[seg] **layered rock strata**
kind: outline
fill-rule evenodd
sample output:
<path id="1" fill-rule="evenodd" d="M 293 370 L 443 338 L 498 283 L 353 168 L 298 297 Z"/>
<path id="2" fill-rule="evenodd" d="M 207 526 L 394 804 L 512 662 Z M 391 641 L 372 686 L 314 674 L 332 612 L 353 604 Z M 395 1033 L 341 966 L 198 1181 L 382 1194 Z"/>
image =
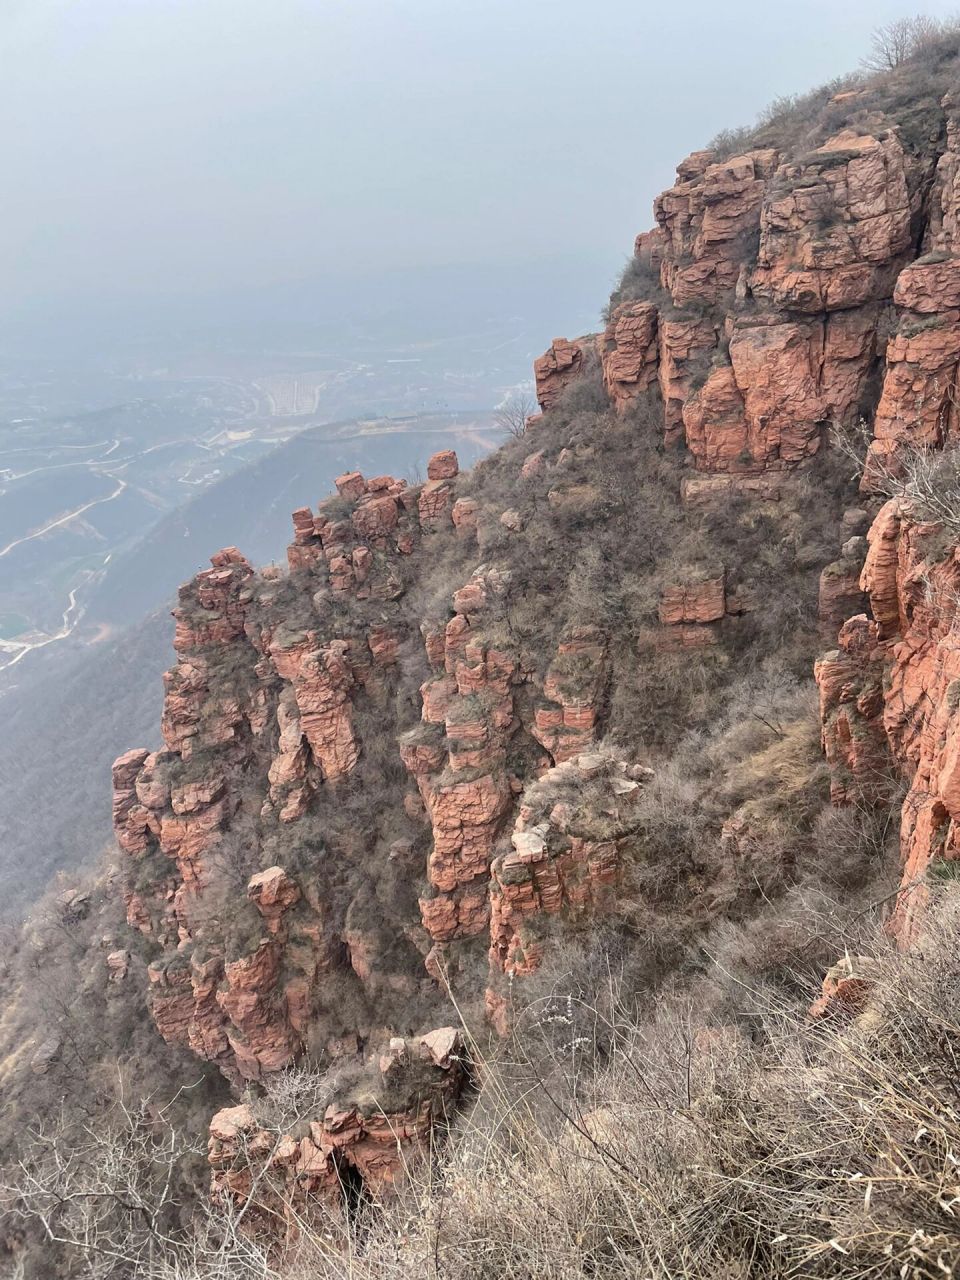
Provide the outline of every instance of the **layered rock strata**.
<path id="1" fill-rule="evenodd" d="M 589 349 L 595 344 L 608 396 L 619 413 L 627 412 L 656 384 L 662 397 L 665 440 L 686 445 L 697 471 L 753 478 L 799 466 L 819 451 L 832 424 L 851 424 L 868 408 L 876 373 L 886 351 L 886 311 L 894 302 L 901 318 L 887 354 L 888 381 L 878 414 L 874 456 L 881 465 L 902 437 L 935 442 L 949 430 L 957 363 L 954 239 L 956 227 L 957 129 L 948 100 L 948 144 L 933 178 L 929 159 L 907 152 L 896 129 L 880 118 L 840 130 L 818 147 L 797 158 L 766 148 L 719 160 L 709 151 L 696 152 L 678 166 L 676 184 L 655 201 L 656 231 L 638 236 L 629 293 L 615 300 L 606 329 L 597 339 L 558 340 L 537 363 L 538 396 L 547 408 L 588 366 Z M 911 396 L 923 403 L 920 415 L 904 413 Z M 928 255 L 914 262 L 922 220 L 921 242 Z"/>
<path id="2" fill-rule="evenodd" d="M 802 154 L 757 147 L 731 157 L 694 152 L 655 204 L 656 228 L 637 237 L 634 261 L 600 335 L 555 340 L 533 370 L 542 414 L 508 505 L 462 477 L 452 450 L 433 455 L 424 485 L 351 471 L 336 479 L 337 498 L 295 511 L 286 568 L 257 571 L 232 547 L 182 589 L 175 614 L 177 663 L 166 677 L 161 751 L 129 751 L 114 764 L 114 823 L 124 863 L 127 919 L 151 951 L 149 1004 L 163 1038 L 217 1065 L 237 1092 L 269 1092 L 270 1078 L 295 1063 L 351 1064 L 384 1105 L 338 1093 L 305 1131 L 273 1134 L 256 1109 L 233 1108 L 215 1118 L 210 1150 L 216 1195 L 245 1196 L 250 1172 L 239 1151 L 268 1156 L 281 1219 L 302 1192 L 334 1207 L 355 1175 L 371 1194 L 387 1188 L 405 1151 L 423 1143 L 458 1086 L 460 1069 L 433 1059 L 430 1037 L 448 988 L 486 966 L 488 1015 L 501 1031 L 510 1024 L 505 989 L 543 964 L 556 930 L 582 927 L 611 910 L 635 834 L 632 811 L 645 775 L 603 746 L 611 682 L 625 658 L 623 639 L 588 622 L 545 619 L 543 644 L 520 643 L 510 615 L 517 551 L 543 518 L 582 537 L 605 510 L 605 460 L 594 442 L 549 439 L 577 405 L 613 434 L 654 431 L 685 452 L 678 500 L 690 525 L 735 505 L 760 527 L 789 488 L 787 472 L 808 464 L 841 426 L 872 425 L 863 501 L 868 505 L 913 452 L 928 457 L 954 444 L 960 343 L 960 278 L 957 254 L 960 130 L 946 99 L 944 141 L 911 148 L 893 123 L 859 109 L 852 125 Z M 904 500 L 889 501 L 872 522 L 862 509 L 845 514 L 841 555 L 819 573 L 818 626 L 840 640 L 817 664 L 824 742 L 837 803 L 886 804 L 897 776 L 909 785 L 902 821 L 903 884 L 891 928 L 908 942 L 933 881 L 957 860 L 960 760 L 956 536 Z M 650 650 L 722 645 L 738 615 L 760 606 L 740 584 L 737 557 L 709 543 L 664 584 L 642 641 Z M 110 951 L 110 981 L 130 983 L 127 950 Z M 824 995 L 834 1007 L 855 989 L 838 969 Z M 748 845 L 734 818 L 720 832 L 730 849 Z M 440 591 L 424 569 L 435 555 L 446 576 Z M 580 379 L 590 383 L 582 402 L 569 391 Z"/>
<path id="3" fill-rule="evenodd" d="M 902 885 L 891 928 L 902 943 L 911 941 L 932 880 L 948 871 L 949 864 L 960 856 L 960 549 L 941 523 L 920 520 L 902 500 L 893 498 L 881 508 L 868 534 L 869 548 L 860 581 L 872 613 L 854 616 L 841 627 L 838 648 L 826 654 L 817 664 L 824 746 L 833 773 L 833 797 L 838 803 L 881 802 L 889 796 L 891 775 L 900 775 L 909 783 L 901 814 Z"/>
<path id="4" fill-rule="evenodd" d="M 340 786 L 355 772 L 364 747 L 355 722 L 355 707 L 384 701 L 393 683 L 406 621 L 397 602 L 404 592 L 404 563 L 440 521 L 450 519 L 458 472 L 456 454 L 447 450 L 431 459 L 428 483 L 418 492 L 386 475 L 368 481 L 356 471 L 337 478 L 338 509 L 296 511 L 287 578 L 271 569 L 258 574 L 234 547 L 215 555 L 210 568 L 182 589 L 175 614 L 177 665 L 164 677 L 163 752 L 129 751 L 114 765 L 114 825 L 128 868 L 126 897 L 129 922 L 157 944 L 161 953 L 149 966 L 152 1012 L 163 1037 L 217 1063 L 232 1082 L 258 1079 L 297 1060 L 303 1052 L 328 969 L 360 969 L 361 935 L 331 923 L 321 875 L 301 876 L 278 865 L 257 870 L 257 850 L 272 843 L 292 847 L 279 831 L 304 822 L 325 790 Z M 357 614 L 337 633 L 343 598 Z"/>
<path id="5" fill-rule="evenodd" d="M 360 1197 L 379 1202 L 391 1194 L 396 1183 L 429 1148 L 436 1128 L 449 1120 L 465 1078 L 462 1037 L 458 1031 L 445 1026 L 411 1040 L 395 1036 L 365 1061 L 352 1064 L 353 1084 L 346 1090 L 356 1101 L 335 1100 L 306 1116 L 271 1115 L 278 1107 L 270 1100 L 220 1109 L 210 1121 L 208 1152 L 213 1200 L 229 1203 L 244 1233 L 267 1244 L 276 1255 L 294 1246 L 304 1229 L 326 1229 L 344 1222 Z M 391 1100 L 398 1093 L 410 1099 L 400 1110 Z"/>
<path id="6" fill-rule="evenodd" d="M 495 972 L 519 977 L 537 970 L 544 954 L 543 926 L 552 915 L 578 919 L 607 908 L 621 871 L 622 844 L 632 828 L 631 811 L 647 773 L 606 752 L 588 752 L 554 766 L 524 790 L 510 838 L 510 849 L 499 853 L 492 864 L 492 905 L 490 959 Z"/>

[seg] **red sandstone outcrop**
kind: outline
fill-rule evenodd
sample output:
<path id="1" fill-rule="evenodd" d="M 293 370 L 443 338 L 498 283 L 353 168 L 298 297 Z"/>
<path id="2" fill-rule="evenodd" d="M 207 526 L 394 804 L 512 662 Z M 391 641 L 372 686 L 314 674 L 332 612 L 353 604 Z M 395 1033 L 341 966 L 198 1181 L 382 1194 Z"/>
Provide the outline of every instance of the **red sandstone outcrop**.
<path id="1" fill-rule="evenodd" d="M 667 586 L 661 593 L 658 613 L 661 624 L 670 625 L 695 623 L 704 624 L 719 621 L 726 613 L 725 573 L 721 570 L 719 574 L 681 585 Z"/>
<path id="2" fill-rule="evenodd" d="M 888 295 L 911 247 L 911 208 L 906 157 L 895 132 L 881 139 L 846 129 L 796 163 L 781 166 L 775 186 L 762 210 L 760 247 L 751 285 L 753 293 L 784 309 L 816 313 L 851 308 Z"/>
<path id="3" fill-rule="evenodd" d="M 308 507 L 294 513 L 294 542 L 286 551 L 290 572 L 316 573 L 323 565 L 327 568 L 326 580 L 321 576 L 321 591 L 328 589 L 335 595 L 367 599 L 392 599 L 396 593 L 398 581 L 387 557 L 393 553 L 410 554 L 415 548 L 417 525 L 409 516 L 416 500 L 405 482 L 386 475 L 366 480 L 360 472 L 349 472 L 336 479 L 339 497 L 351 507 L 346 515 L 334 519 L 322 511 L 315 516 Z"/>
<path id="4" fill-rule="evenodd" d="M 537 502 L 573 518 L 603 510 L 603 467 L 576 469 L 589 455 L 573 436 L 559 454 L 550 412 L 575 380 L 598 375 L 617 414 L 660 388 L 667 443 L 687 443 L 690 467 L 678 495 L 688 511 L 779 500 L 785 472 L 808 463 L 828 439 L 827 426 L 868 413 L 882 381 L 870 462 L 891 470 L 905 444 L 937 449 L 955 433 L 960 336 L 960 272 L 957 246 L 960 134 L 951 110 L 924 231 L 926 177 L 892 129 L 867 121 L 797 158 L 762 149 L 718 161 L 711 152 L 693 153 L 656 205 L 657 230 L 637 237 L 635 271 L 600 338 L 557 339 L 535 365 L 540 445 L 517 466 L 521 496 L 490 509 L 479 486 L 465 497 L 454 451 L 434 454 L 423 486 L 352 471 L 337 478 L 337 499 L 294 512 L 287 573 L 254 569 L 231 547 L 181 591 L 176 617 L 177 666 L 166 676 L 162 752 L 130 751 L 114 764 L 114 824 L 125 861 L 127 918 L 155 950 L 148 970 L 153 1016 L 164 1039 L 216 1064 L 237 1089 L 318 1054 L 357 1064 L 360 1044 L 379 1044 L 363 1101 L 340 1094 L 306 1132 L 275 1131 L 250 1107 L 219 1113 L 210 1132 L 215 1194 L 243 1198 L 251 1187 L 249 1154 L 270 1163 L 281 1218 L 310 1197 L 339 1206 L 346 1169 L 375 1194 L 387 1188 L 408 1151 L 425 1142 L 458 1073 L 448 1031 L 411 1041 L 383 1030 L 418 1026 L 420 1012 L 484 951 L 492 967 L 486 1007 L 496 1028 L 510 1022 L 504 981 L 536 970 L 557 925 L 576 927 L 616 907 L 616 887 L 641 772 L 598 748 L 612 663 L 622 657 L 595 627 L 550 634 L 540 653 L 518 643 L 500 608 L 510 575 L 486 563 L 455 590 L 447 617 L 424 622 L 406 602 L 420 597 L 419 563 L 434 551 L 462 567 L 482 528 L 499 525 L 515 548 Z M 957 553 L 946 533 L 892 502 L 875 519 L 861 576 L 863 521 L 820 581 L 818 621 L 840 641 L 817 665 L 824 738 L 836 802 L 883 802 L 893 768 L 910 782 L 903 820 L 904 881 L 893 928 L 906 941 L 938 863 L 960 857 L 960 690 Z M 647 644 L 682 648 L 723 642 L 722 618 L 752 608 L 750 593 L 708 556 L 704 574 L 666 582 Z M 400 738 L 399 755 L 413 780 L 401 800 L 381 739 L 416 719 L 404 674 L 420 684 L 420 723 Z M 364 820 L 358 792 L 392 797 L 384 823 Z M 842 1005 L 856 975 L 833 974 L 824 998 Z M 130 981 L 123 949 L 109 953 L 111 981 Z M 749 836 L 731 821 L 724 838 L 743 852 Z M 390 1086 L 382 1114 L 369 1101 Z M 427 667 L 412 641 L 420 627 Z M 910 263 L 919 236 L 925 256 Z"/>
<path id="5" fill-rule="evenodd" d="M 490 945 L 492 971 L 518 977 L 535 971 L 542 963 L 547 917 L 563 916 L 569 921 L 581 920 L 594 911 L 608 909 L 620 866 L 620 844 L 631 823 L 631 809 L 641 786 L 635 775 L 644 775 L 606 752 L 593 752 L 556 765 L 524 790 L 511 839 L 512 850 L 498 855 L 492 866 Z M 602 836 L 596 833 L 602 814 L 605 819 Z"/>
<path id="6" fill-rule="evenodd" d="M 823 981 L 821 994 L 809 1007 L 808 1016 L 812 1021 L 840 1015 L 848 1016 L 860 1012 L 866 1004 L 874 985 L 871 974 L 872 966 L 869 958 L 845 956 L 827 971 Z"/>
<path id="7" fill-rule="evenodd" d="M 590 341 L 583 338 L 570 341 L 564 338 L 555 338 L 547 352 L 536 360 L 534 366 L 537 399 L 544 412 L 555 404 L 566 387 L 580 377 L 584 369 L 586 344 Z"/>
<path id="8" fill-rule="evenodd" d="M 683 425 L 697 469 L 715 472 L 739 472 L 751 474 L 797 466 L 819 450 L 825 422 L 850 420 L 857 410 L 873 358 L 877 317 L 865 309 L 812 321 L 780 322 L 769 316 L 764 323 L 737 324 L 729 343 L 730 364 L 713 368 L 700 388 L 690 394 L 683 408 Z"/>
<path id="9" fill-rule="evenodd" d="M 923 245 L 924 252 L 941 251 L 952 253 L 960 251 L 960 123 L 957 118 L 956 101 L 952 93 L 948 93 L 941 102 L 946 116 L 946 145 L 938 160 L 929 201 L 929 218 Z"/>
<path id="10" fill-rule="evenodd" d="M 767 502 L 779 502 L 781 495 L 781 487 L 774 476 L 709 475 L 684 478 L 681 482 L 680 498 L 683 505 L 690 508 L 707 508 L 724 505 L 732 498 L 740 496 Z"/>
<path id="11" fill-rule="evenodd" d="M 869 598 L 873 619 L 852 617 L 841 629 L 839 649 L 819 660 L 817 668 L 825 751 L 833 770 L 833 794 L 839 803 L 864 795 L 868 800 L 884 795 L 886 775 L 894 768 L 910 782 L 901 817 L 902 886 L 891 928 L 903 943 L 915 933 L 917 913 L 928 896 L 928 880 L 939 861 L 960 858 L 960 636 L 960 551 L 951 542 L 943 555 L 943 526 L 917 520 L 897 498 L 883 506 L 868 535 L 869 549 L 860 581 Z"/>
<path id="12" fill-rule="evenodd" d="M 776 164 L 772 153 L 742 157 L 694 171 L 656 204 L 658 220 L 667 232 L 661 278 L 678 308 L 695 301 L 729 307 L 724 327 L 729 344 L 729 365 L 720 358 L 719 318 L 661 318 L 660 369 L 668 437 L 676 433 L 681 415 L 686 438 L 700 470 L 757 473 L 800 464 L 819 449 L 824 422 L 850 420 L 858 411 L 876 349 L 878 322 L 875 304 L 891 296 L 895 280 L 910 254 L 911 199 L 907 161 L 895 135 L 879 138 L 844 131 L 796 163 Z M 757 316 L 739 313 L 739 302 L 750 295 L 776 309 Z M 757 227 L 761 233 L 755 266 L 745 233 Z M 719 218 L 718 235 L 704 233 Z"/>
<path id="13" fill-rule="evenodd" d="M 314 1224 L 317 1215 L 347 1216 L 347 1187 L 353 1178 L 366 1196 L 379 1201 L 390 1195 L 416 1159 L 427 1152 L 435 1130 L 450 1114 L 464 1081 L 463 1042 L 459 1032 L 446 1026 L 409 1040 L 392 1036 L 387 1047 L 355 1065 L 353 1082 L 311 1118 L 285 1114 L 282 1106 L 272 1099 L 220 1109 L 210 1121 L 208 1155 L 213 1199 L 230 1203 L 242 1213 L 241 1230 L 277 1253 L 294 1244 L 302 1229 Z M 399 1109 L 393 1101 L 399 1091 L 410 1096 L 410 1104 Z"/>
<path id="14" fill-rule="evenodd" d="M 337 640 L 321 645 L 315 633 L 309 632 L 301 637 L 274 640 L 269 649 L 269 655 L 278 674 L 292 685 L 298 713 L 298 726 L 324 779 L 335 781 L 350 772 L 357 762 L 359 748 L 352 726 L 351 697 L 356 678 L 349 659 L 350 649 L 346 641 Z"/>
<path id="15" fill-rule="evenodd" d="M 605 637 L 597 628 L 581 627 L 572 631 L 559 642 L 555 658 L 548 669 L 543 682 L 541 703 L 537 706 L 530 732 L 546 749 L 557 764 L 579 755 L 593 745 L 606 687 L 607 671 Z"/>
<path id="16" fill-rule="evenodd" d="M 270 784 L 269 797 L 282 823 L 292 822 L 303 816 L 309 805 L 312 788 L 308 780 L 310 750 L 304 739 L 300 714 L 293 688 L 288 688 L 281 694 L 277 707 L 278 741 L 276 754 L 269 767 L 268 778 Z"/>
<path id="17" fill-rule="evenodd" d="M 125 948 L 112 951 L 106 956 L 106 965 L 110 982 L 116 984 L 122 983 L 125 979 L 129 970 L 130 952 Z"/>
<path id="18" fill-rule="evenodd" d="M 146 851 L 151 833 L 148 824 L 148 811 L 140 804 L 136 788 L 137 779 L 150 753 L 145 749 L 134 749 L 117 758 L 112 767 L 113 797 L 113 808 L 112 813 L 115 836 L 120 847 L 124 852 L 135 855 Z"/>
<path id="19" fill-rule="evenodd" d="M 226 1037 L 235 1056 L 239 1072 L 244 1079 L 255 1079 L 291 1064 L 296 1058 L 301 1048 L 300 1040 L 290 1022 L 283 1002 L 277 999 L 284 949 L 278 940 L 263 938 L 254 952 L 224 963 L 223 970 L 224 985 L 216 992 L 216 1001 L 227 1017 Z"/>
<path id="20" fill-rule="evenodd" d="M 513 687 L 518 675 L 515 657 L 484 640 L 483 615 L 489 598 L 503 588 L 497 575 L 480 573 L 453 595 L 454 614 L 444 630 L 442 654 L 435 633 L 426 634 L 427 655 L 434 667 L 443 664 L 443 671 L 421 686 L 423 727 L 401 740 L 401 757 L 418 785 L 432 829 L 432 846 L 426 869 L 431 892 L 419 900 L 423 925 L 435 942 L 482 932 L 487 922 L 487 881 L 493 846 L 511 806 L 512 794 L 506 770 L 506 745 L 514 729 Z"/>
<path id="21" fill-rule="evenodd" d="M 687 316 L 682 314 L 662 315 L 658 326 L 659 348 L 659 384 L 664 407 L 664 421 L 665 439 L 668 444 L 674 444 L 682 437 L 684 406 L 693 388 L 694 381 L 709 362 L 717 347 L 719 336 L 718 323 L 708 315 Z"/>
<path id="22" fill-rule="evenodd" d="M 777 163 L 777 152 L 764 149 L 712 164 L 710 152 L 695 153 L 678 167 L 679 183 L 656 199 L 653 211 L 663 234 L 661 280 L 678 308 L 693 302 L 718 302 L 723 293 L 736 287 L 747 252 L 749 238 L 759 227 L 766 180 L 772 176 Z"/>
<path id="23" fill-rule="evenodd" d="M 900 310 L 899 324 L 886 349 L 886 371 L 864 478 L 865 488 L 876 486 L 878 475 L 899 473 L 898 454 L 905 448 L 936 449 L 957 432 L 958 371 L 960 367 L 960 258 L 943 261 L 917 261 L 905 269 L 898 279 L 893 298 Z"/>
<path id="24" fill-rule="evenodd" d="M 913 253 L 912 226 L 919 209 L 923 172 L 905 152 L 894 129 L 843 130 L 800 158 L 784 158 L 768 148 L 717 161 L 710 152 L 696 152 L 678 167 L 678 182 L 654 202 L 659 231 L 637 237 L 636 264 L 641 279 L 659 276 L 660 294 L 651 283 L 648 297 L 619 303 L 598 345 L 607 393 L 620 412 L 657 379 L 663 396 L 665 438 L 670 444 L 685 436 L 698 470 L 753 475 L 800 465 L 820 449 L 825 423 L 853 421 L 860 412 L 874 363 L 883 350 L 880 310 Z M 954 252 L 957 127 L 951 122 L 950 144 L 935 185 L 936 219 L 926 237 L 927 248 Z M 902 381 L 916 377 L 918 365 L 942 389 L 956 365 L 948 338 L 928 338 L 892 351 Z M 927 266 L 925 283 L 906 293 L 906 272 L 897 303 L 915 309 L 922 291 L 951 328 L 952 291 Z M 570 367 L 571 354 L 565 345 L 538 362 L 550 401 L 549 378 Z M 892 417 L 904 407 L 903 389 L 890 384 Z M 935 395 L 929 394 L 930 415 L 936 416 Z"/>
<path id="25" fill-rule="evenodd" d="M 247 896 L 252 901 L 263 918 L 270 933 L 275 935 L 280 931 L 285 913 L 299 901 L 302 895 L 299 887 L 281 867 L 275 866 L 253 876 L 247 885 Z"/>
<path id="26" fill-rule="evenodd" d="M 452 483 L 459 471 L 457 456 L 453 451 L 447 450 L 432 456 L 428 463 L 428 481 L 420 491 L 418 502 L 418 510 L 421 529 L 435 529 L 453 520 L 454 490 Z"/>
<path id="27" fill-rule="evenodd" d="M 397 662 L 401 636 L 382 610 L 398 597 L 390 557 L 409 554 L 398 538 L 417 537 L 416 499 L 401 481 L 350 473 L 337 481 L 341 500 L 354 504 L 350 519 L 332 519 L 304 508 L 295 513 L 291 571 L 314 581 L 296 588 L 322 613 L 328 593 L 347 590 L 359 601 L 378 602 L 379 613 L 358 636 L 331 637 L 320 623 L 295 629 L 285 603 L 283 575 L 268 570 L 258 577 L 234 547 L 213 556 L 212 567 L 182 589 L 176 614 L 178 663 L 165 679 L 164 752 L 129 752 L 114 765 L 114 819 L 118 842 L 130 861 L 131 885 L 124 894 L 130 923 L 162 947 L 162 955 L 149 966 L 154 1018 L 163 1037 L 215 1062 L 233 1082 L 262 1077 L 298 1059 L 318 1002 L 320 974 L 343 963 L 342 941 L 328 931 L 322 903 L 276 866 L 254 878 L 249 892 L 257 926 L 235 883 L 259 822 L 295 825 L 307 815 L 319 790 L 335 784 L 355 769 L 361 748 L 353 723 L 353 702 L 360 692 L 381 699 Z M 438 485 L 449 485 L 456 470 L 456 455 L 446 450 L 430 464 Z M 249 913 L 238 944 L 225 936 L 227 924 L 243 910 Z"/>
<path id="28" fill-rule="evenodd" d="M 362 475 L 358 470 L 340 475 L 335 481 L 335 486 L 339 495 L 350 501 L 358 501 L 367 491 L 367 487 Z"/>
<path id="29" fill-rule="evenodd" d="M 728 591 L 725 571 L 721 566 L 717 572 L 693 575 L 684 583 L 668 585 L 662 589 L 658 609 L 658 616 L 661 626 L 655 640 L 657 649 L 676 650 L 701 648 L 716 645 L 720 641 L 716 624 L 729 614 L 738 614 L 748 611 L 750 605 L 745 595 Z"/>
<path id="30" fill-rule="evenodd" d="M 657 381 L 657 309 L 653 304 L 644 302 L 628 302 L 617 307 L 611 316 L 604 333 L 598 341 L 605 388 L 617 412 L 622 414 Z"/>
<path id="31" fill-rule="evenodd" d="M 457 455 L 453 450 L 445 450 L 432 455 L 428 462 L 427 472 L 429 480 L 444 480 L 456 477 L 459 471 Z"/>
<path id="32" fill-rule="evenodd" d="M 162 1038 L 216 1063 L 232 1083 L 259 1078 L 292 1063 L 299 1056 L 307 1030 L 312 990 L 320 973 L 328 967 L 332 958 L 317 914 L 307 903 L 299 915 L 293 910 L 302 899 L 300 887 L 278 866 L 251 877 L 247 894 L 263 921 L 263 929 L 251 951 L 231 960 L 216 952 L 204 954 L 197 948 L 189 958 L 180 952 L 167 961 L 155 962 L 147 968 L 151 986 L 151 1011 Z"/>
<path id="33" fill-rule="evenodd" d="M 841 555 L 838 559 L 825 566 L 820 575 L 818 594 L 818 620 L 821 630 L 828 639 L 835 637 L 839 628 L 846 619 L 863 611 L 867 604 L 867 598 L 860 585 L 860 577 L 868 545 L 865 537 L 858 534 L 848 539 L 843 545 Z"/>
<path id="34" fill-rule="evenodd" d="M 465 537 L 476 537 L 479 509 L 479 504 L 475 499 L 463 497 L 456 500 L 451 509 L 451 518 L 458 535 Z"/>

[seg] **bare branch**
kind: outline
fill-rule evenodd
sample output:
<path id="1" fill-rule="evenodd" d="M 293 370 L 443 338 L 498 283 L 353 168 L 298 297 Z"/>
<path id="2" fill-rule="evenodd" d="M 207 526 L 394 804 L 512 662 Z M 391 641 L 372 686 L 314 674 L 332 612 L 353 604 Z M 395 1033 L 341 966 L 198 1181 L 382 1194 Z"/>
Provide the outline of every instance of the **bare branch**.
<path id="1" fill-rule="evenodd" d="M 524 435 L 528 418 L 534 409 L 534 403 L 529 393 L 514 391 L 507 396 L 495 413 L 495 421 L 498 426 L 513 437 L 518 438 Z"/>

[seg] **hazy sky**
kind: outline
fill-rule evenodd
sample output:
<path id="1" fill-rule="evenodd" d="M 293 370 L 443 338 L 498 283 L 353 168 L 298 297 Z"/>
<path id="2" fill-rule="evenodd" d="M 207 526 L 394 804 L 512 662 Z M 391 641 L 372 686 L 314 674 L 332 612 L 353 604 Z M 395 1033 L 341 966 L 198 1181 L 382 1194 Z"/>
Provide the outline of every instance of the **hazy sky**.
<path id="1" fill-rule="evenodd" d="M 879 0 L 817 0 L 780 6 L 765 0 L 657 0 L 237 0 L 0 0 L 2 162 L 5 192 L 1 262 L 6 321 L 26 307 L 68 308 L 124 297 L 146 307 L 154 296 L 255 287 L 338 272 L 369 278 L 393 268 L 591 256 L 610 263 L 611 277 L 637 231 L 650 224 L 651 197 L 670 181 L 676 161 L 724 127 L 750 122 L 771 97 L 811 87 L 856 66 L 874 25 L 915 10 L 915 5 Z M 924 7 L 939 15 L 956 7 L 951 0 Z"/>

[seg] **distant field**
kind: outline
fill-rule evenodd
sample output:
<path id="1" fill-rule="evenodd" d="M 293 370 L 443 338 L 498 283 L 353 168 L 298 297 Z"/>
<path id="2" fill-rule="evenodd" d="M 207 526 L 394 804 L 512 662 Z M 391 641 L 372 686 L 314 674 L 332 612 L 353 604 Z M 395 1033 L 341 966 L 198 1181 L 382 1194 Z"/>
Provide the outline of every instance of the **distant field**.
<path id="1" fill-rule="evenodd" d="M 29 625 L 28 619 L 22 615 L 14 612 L 0 613 L 0 640 L 15 638 L 26 630 Z"/>

